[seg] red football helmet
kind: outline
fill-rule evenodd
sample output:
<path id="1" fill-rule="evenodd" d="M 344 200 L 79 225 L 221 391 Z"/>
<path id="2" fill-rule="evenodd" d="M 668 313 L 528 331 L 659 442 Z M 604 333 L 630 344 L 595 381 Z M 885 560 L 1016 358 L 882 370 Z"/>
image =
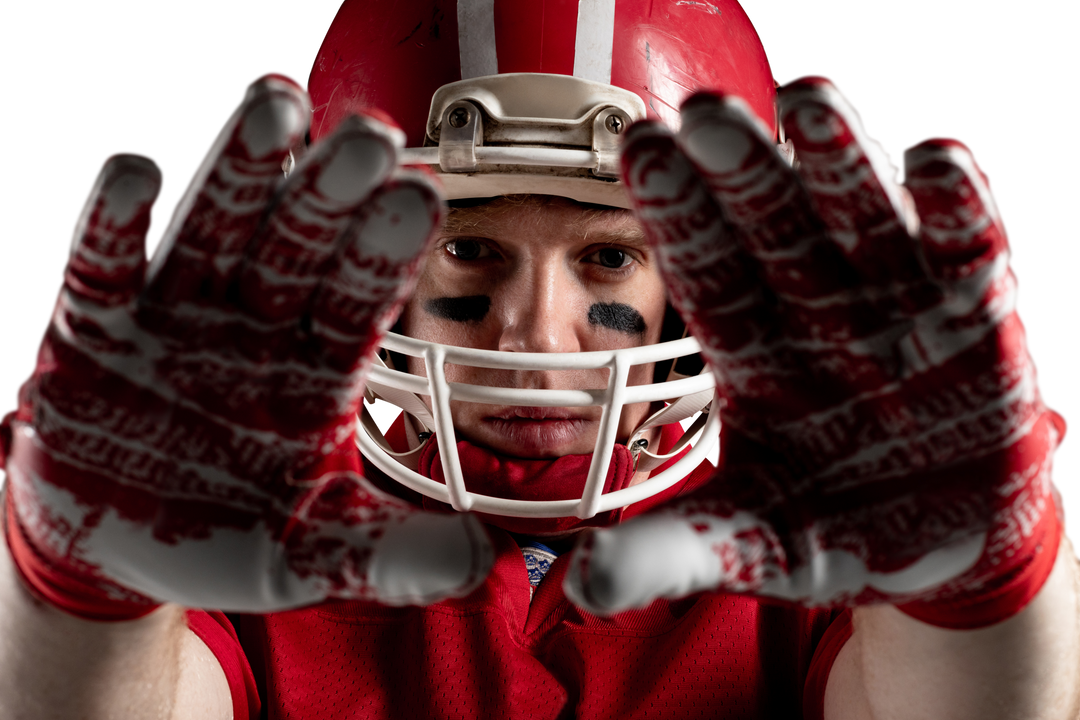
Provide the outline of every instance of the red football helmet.
<path id="1" fill-rule="evenodd" d="M 617 139 L 627 123 L 649 116 L 677 127 L 679 104 L 696 89 L 714 89 L 742 97 L 775 136 L 777 129 L 774 80 L 759 38 L 736 0 L 682 0 L 666 3 L 632 0 L 404 0 L 388 3 L 348 0 L 341 7 L 318 54 L 308 84 L 314 107 L 312 138 L 318 140 L 353 110 L 376 108 L 389 114 L 405 131 L 409 148 L 428 149 L 404 154 L 404 161 L 430 165 L 442 174 L 449 199 L 521 193 L 558 194 L 589 202 L 628 207 L 618 185 Z"/>
<path id="2" fill-rule="evenodd" d="M 316 141 L 352 112 L 377 108 L 395 120 L 407 136 L 402 163 L 428 165 L 440 176 L 449 199 L 480 198 L 519 193 L 560 195 L 584 202 L 629 208 L 619 177 L 618 140 L 629 123 L 649 117 L 676 126 L 681 101 L 700 88 L 741 96 L 775 137 L 777 130 L 774 80 L 757 34 L 736 0 L 681 0 L 656 4 L 649 0 L 345 0 L 317 56 L 308 84 L 314 108 L 311 136 Z M 714 381 L 708 371 L 643 388 L 625 387 L 628 365 L 677 359 L 697 352 L 694 338 L 607 353 L 527 354 L 444 347 L 390 334 L 383 348 L 427 359 L 429 379 L 375 367 L 367 388 L 406 410 L 415 454 L 435 431 L 447 484 L 441 485 L 391 461 L 392 453 L 368 416 L 359 441 L 365 455 L 392 476 L 421 493 L 464 509 L 521 517 L 587 517 L 649 497 L 674 484 L 698 464 L 714 442 L 699 442 L 681 463 L 639 485 L 608 492 L 604 485 L 621 407 L 635 398 L 669 402 L 628 439 L 638 469 L 655 469 L 702 432 L 715 442 L 719 419 L 703 417 L 669 455 L 651 455 L 639 438 L 647 429 L 687 418 L 712 401 Z M 611 386 L 600 392 L 520 391 L 515 404 L 533 406 L 603 405 L 605 414 L 582 496 L 550 502 L 535 502 L 478 495 L 466 490 L 454 444 L 448 409 L 449 397 L 481 402 L 507 390 L 469 386 L 448 387 L 436 362 L 536 369 L 610 367 Z"/>

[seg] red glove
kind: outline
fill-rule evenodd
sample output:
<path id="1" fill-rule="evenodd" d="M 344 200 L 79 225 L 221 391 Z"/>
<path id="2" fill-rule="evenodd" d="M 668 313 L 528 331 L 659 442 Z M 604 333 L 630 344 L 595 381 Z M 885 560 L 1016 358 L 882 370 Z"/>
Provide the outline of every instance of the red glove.
<path id="1" fill-rule="evenodd" d="M 143 157 L 117 156 L 106 164 L 82 217 L 60 296 L 33 375 L 3 427 L 8 487 L 7 536 L 17 564 L 33 589 L 68 611 L 98 619 L 135 617 L 164 599 L 191 606 L 260 612 L 316 602 L 328 597 L 367 598 L 392 603 L 425 602 L 470 591 L 485 575 L 492 559 L 483 527 L 470 516 L 421 513 L 373 489 L 350 468 L 356 413 L 370 356 L 412 286 L 429 237 L 442 216 L 436 189 L 419 173 L 394 171 L 401 133 L 369 118 L 350 118 L 282 180 L 282 160 L 303 133 L 310 110 L 304 93 L 284 77 L 267 77 L 253 85 L 196 176 L 148 270 L 142 245 L 160 180 L 156 167 Z"/>
<path id="2" fill-rule="evenodd" d="M 907 152 L 906 190 L 892 181 L 893 170 L 839 93 L 825 81 L 808 78 L 781 90 L 782 125 L 796 148 L 797 166 L 790 167 L 745 104 L 735 98 L 701 95 L 687 101 L 678 138 L 656 124 L 639 124 L 628 132 L 623 157 L 624 178 L 656 253 L 672 299 L 717 375 L 723 400 L 722 471 L 698 496 L 668 511 L 594 534 L 579 548 L 567 578 L 567 593 L 596 612 L 610 612 L 704 589 L 748 593 L 822 606 L 921 600 L 908 611 L 947 626 L 991 623 L 1021 608 L 1040 586 L 1052 567 L 1060 532 L 1050 485 L 1051 456 L 1065 429 L 1062 419 L 1042 404 L 1016 307 L 1005 234 L 984 178 L 965 147 L 953 141 L 929 141 Z"/>

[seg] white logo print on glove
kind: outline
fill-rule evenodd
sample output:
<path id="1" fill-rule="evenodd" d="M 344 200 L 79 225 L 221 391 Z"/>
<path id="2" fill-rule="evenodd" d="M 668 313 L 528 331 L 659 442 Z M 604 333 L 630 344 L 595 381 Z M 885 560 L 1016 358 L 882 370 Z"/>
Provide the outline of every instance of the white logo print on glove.
<path id="1" fill-rule="evenodd" d="M 329 597 L 372 599 L 390 603 L 421 603 L 468 592 L 484 578 L 492 560 L 482 525 L 471 516 L 422 513 L 373 489 L 350 466 L 357 407 L 371 354 L 413 285 L 429 237 L 442 218 L 437 192 L 421 173 L 394 170 L 401 133 L 369 118 L 351 117 L 307 155 L 284 182 L 281 161 L 304 133 L 309 110 L 306 96 L 289 80 L 271 75 L 253 85 L 196 176 L 148 269 L 142 245 L 160 180 L 156 166 L 141 157 L 117 156 L 107 163 L 81 219 L 63 287 L 33 375 L 21 392 L 19 410 L 7 419 L 4 436 L 16 560 L 41 591 L 72 611 L 107 618 L 111 602 L 130 616 L 159 599 L 191 606 L 262 612 L 317 602 Z"/>
<path id="2" fill-rule="evenodd" d="M 721 470 L 708 487 L 668 511 L 595 533 L 577 551 L 565 585 L 574 601 L 602 614 L 701 590 L 749 593 L 826 606 L 916 600 L 946 601 L 985 594 L 1053 554 L 1058 531 L 1049 477 L 1052 453 L 1064 430 L 1063 421 L 1043 406 L 1015 306 L 1015 280 L 1009 268 L 1007 241 L 985 180 L 965 147 L 953 141 L 928 141 L 907 153 L 906 190 L 893 182 L 887 159 L 865 135 L 852 109 L 828 82 L 809 78 L 780 90 L 782 122 L 797 151 L 797 166 L 790 167 L 740 100 L 703 94 L 686 102 L 678 139 L 660 125 L 642 124 L 630 129 L 623 152 L 624 178 L 661 264 L 672 302 L 700 342 L 724 397 Z"/>

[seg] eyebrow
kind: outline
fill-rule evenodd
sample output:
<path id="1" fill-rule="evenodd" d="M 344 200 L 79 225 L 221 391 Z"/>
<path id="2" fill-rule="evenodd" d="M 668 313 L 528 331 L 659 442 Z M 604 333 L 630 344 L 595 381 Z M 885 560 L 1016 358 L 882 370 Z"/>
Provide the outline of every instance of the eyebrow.
<path id="1" fill-rule="evenodd" d="M 600 244 L 619 244 L 645 248 L 648 244 L 643 228 L 638 224 L 613 228 L 607 227 L 590 231 L 586 230 L 583 234 L 583 239 Z"/>
<path id="2" fill-rule="evenodd" d="M 647 247 L 648 243 L 643 228 L 636 222 L 625 222 L 627 215 L 619 214 L 612 223 L 596 223 L 596 214 L 604 211 L 592 211 L 574 225 L 581 231 L 581 239 L 600 244 L 620 244 L 643 248 Z M 449 236 L 489 236 L 495 231 L 490 222 L 491 215 L 468 212 L 462 212 L 451 209 L 442 225 L 441 234 Z"/>

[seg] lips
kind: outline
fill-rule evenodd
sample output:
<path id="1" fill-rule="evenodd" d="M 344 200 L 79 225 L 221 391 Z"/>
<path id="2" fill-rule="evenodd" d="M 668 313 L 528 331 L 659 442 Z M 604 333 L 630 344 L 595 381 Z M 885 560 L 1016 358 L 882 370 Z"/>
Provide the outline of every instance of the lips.
<path id="1" fill-rule="evenodd" d="M 567 447 L 579 441 L 584 432 L 591 430 L 590 426 L 594 421 L 577 412 L 563 408 L 513 407 L 483 418 L 484 428 L 494 436 L 500 449 L 522 457 L 549 457 L 564 454 Z"/>
<path id="2" fill-rule="evenodd" d="M 495 419 L 512 421 L 517 420 L 545 421 L 549 420 L 556 421 L 585 419 L 580 413 L 576 413 L 567 408 L 531 407 L 512 407 L 489 417 Z"/>

